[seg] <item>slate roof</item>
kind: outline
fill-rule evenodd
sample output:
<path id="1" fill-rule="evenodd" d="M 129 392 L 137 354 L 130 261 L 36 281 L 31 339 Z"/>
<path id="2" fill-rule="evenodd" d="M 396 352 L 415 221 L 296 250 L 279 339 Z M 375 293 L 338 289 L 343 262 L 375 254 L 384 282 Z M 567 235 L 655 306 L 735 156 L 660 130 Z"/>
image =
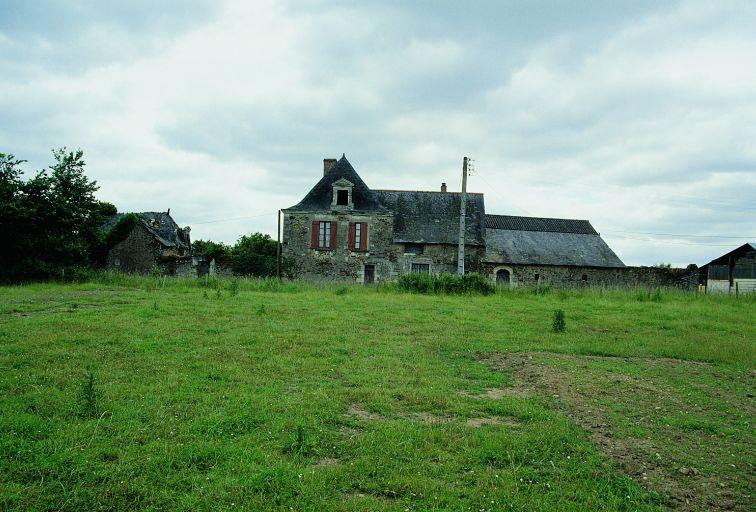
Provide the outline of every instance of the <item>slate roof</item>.
<path id="1" fill-rule="evenodd" d="M 382 206 L 343 154 L 339 159 L 299 203 L 286 210 L 293 211 L 308 211 L 331 210 L 333 191 L 332 184 L 342 178 L 347 180 L 353 184 L 352 197 L 355 211 L 368 211 L 383 210 Z"/>
<path id="2" fill-rule="evenodd" d="M 458 244 L 459 232 L 459 216 L 461 200 L 461 194 L 452 192 L 373 190 L 382 205 L 394 214 L 394 242 Z M 485 245 L 485 211 L 483 194 L 468 192 L 466 206 L 466 220 L 465 241 L 466 245 Z"/>
<path id="3" fill-rule="evenodd" d="M 141 218 L 142 225 L 165 247 L 181 247 L 189 249 L 189 241 L 186 237 L 185 233 L 172 218 L 167 212 L 136 212 Z M 117 213 L 109 218 L 102 227 L 106 231 L 112 229 L 120 219 L 126 215 L 125 213 Z M 155 227 L 154 221 L 159 222 L 159 227 Z"/>
<path id="4" fill-rule="evenodd" d="M 486 215 L 485 223 L 487 228 L 542 232 L 568 233 L 591 234 L 596 235 L 597 233 L 588 220 L 561 219 L 551 218 L 526 217 L 505 215 Z"/>
<path id="5" fill-rule="evenodd" d="M 717 258 L 702 266 L 702 268 L 707 267 L 711 265 L 725 265 L 729 264 L 729 257 L 732 256 L 738 258 L 747 253 L 756 250 L 756 242 L 749 242 L 751 243 L 746 243 L 728 252 Z"/>
<path id="6" fill-rule="evenodd" d="M 623 263 L 586 220 L 554 219 L 493 215 L 486 215 L 486 260 L 506 264 L 559 265 L 597 267 L 625 267 Z"/>

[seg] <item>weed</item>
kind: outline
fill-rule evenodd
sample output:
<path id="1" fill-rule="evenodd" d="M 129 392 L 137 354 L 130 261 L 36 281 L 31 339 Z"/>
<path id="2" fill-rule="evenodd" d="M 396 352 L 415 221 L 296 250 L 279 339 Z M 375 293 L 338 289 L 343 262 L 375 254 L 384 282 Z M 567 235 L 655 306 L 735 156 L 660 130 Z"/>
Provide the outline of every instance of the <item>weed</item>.
<path id="1" fill-rule="evenodd" d="M 222 297 L 222 292 L 220 286 L 216 288 L 216 297 L 217 299 L 221 299 Z"/>
<path id="2" fill-rule="evenodd" d="M 543 284 L 539 284 L 532 288 L 532 294 L 542 296 L 548 294 L 550 290 L 550 286 Z"/>
<path id="3" fill-rule="evenodd" d="M 564 311 L 559 309 L 554 312 L 552 324 L 552 331 L 556 333 L 563 333 L 566 329 L 566 321 Z"/>
<path id="4" fill-rule="evenodd" d="M 203 297 L 204 299 L 208 299 L 209 297 L 208 292 L 207 294 L 207 290 L 204 290 L 203 293 Z"/>
<path id="5" fill-rule="evenodd" d="M 344 295 L 348 292 L 348 288 L 346 286 L 343 286 L 336 288 L 335 291 L 334 290 L 335 295 Z"/>
<path id="6" fill-rule="evenodd" d="M 306 432 L 303 426 L 299 425 L 296 428 L 295 438 L 284 446 L 283 453 L 301 455 L 305 455 L 309 451 L 307 441 Z"/>
<path id="7" fill-rule="evenodd" d="M 84 418 L 89 418 L 96 417 L 98 413 L 98 394 L 95 385 L 95 378 L 93 373 L 89 371 L 86 371 L 80 392 L 80 416 Z"/>
<path id="8" fill-rule="evenodd" d="M 238 279 L 232 279 L 229 284 L 229 294 L 232 298 L 233 297 L 237 295 L 239 291 L 239 284 Z"/>
<path id="9" fill-rule="evenodd" d="M 261 315 L 265 314 L 266 310 L 266 308 L 264 304 L 260 304 L 256 310 L 257 315 Z"/>
<path id="10" fill-rule="evenodd" d="M 153 311 L 158 311 L 158 309 L 159 309 L 157 300 L 155 300 L 152 307 Z"/>

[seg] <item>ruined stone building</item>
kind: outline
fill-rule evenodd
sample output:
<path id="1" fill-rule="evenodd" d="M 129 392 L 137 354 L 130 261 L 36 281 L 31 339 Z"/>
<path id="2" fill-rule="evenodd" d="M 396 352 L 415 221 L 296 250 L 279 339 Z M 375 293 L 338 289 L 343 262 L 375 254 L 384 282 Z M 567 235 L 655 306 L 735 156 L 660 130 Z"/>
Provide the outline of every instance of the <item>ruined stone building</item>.
<path id="1" fill-rule="evenodd" d="M 190 227 L 181 228 L 170 215 L 170 211 L 165 212 L 144 212 L 132 214 L 118 213 L 110 218 L 103 227 L 109 241 L 105 263 L 106 268 L 122 272 L 144 274 L 155 272 L 161 275 L 178 275 L 185 276 L 196 275 L 197 262 L 193 260 L 191 253 Z"/>
<path id="2" fill-rule="evenodd" d="M 291 261 L 299 277 L 312 280 L 339 280 L 366 283 L 392 279 L 399 275 L 412 272 L 437 273 L 456 273 L 461 193 L 448 191 L 445 184 L 437 191 L 413 191 L 370 189 L 343 155 L 340 160 L 324 159 L 323 175 L 299 203 L 283 210 L 282 255 Z M 554 219 L 486 214 L 483 193 L 467 193 L 465 243 L 465 267 L 467 271 L 480 272 L 499 284 L 508 286 L 544 284 L 563 286 L 657 284 L 674 284 L 679 276 L 663 270 L 646 267 L 626 267 L 587 220 Z"/>

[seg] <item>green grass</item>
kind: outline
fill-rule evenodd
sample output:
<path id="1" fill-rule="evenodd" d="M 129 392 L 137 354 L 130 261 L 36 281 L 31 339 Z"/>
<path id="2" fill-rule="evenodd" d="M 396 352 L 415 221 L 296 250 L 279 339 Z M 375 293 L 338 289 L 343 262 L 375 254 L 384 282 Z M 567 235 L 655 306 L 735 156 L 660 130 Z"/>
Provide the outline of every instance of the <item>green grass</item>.
<path id="1" fill-rule="evenodd" d="M 389 287 L 369 288 L 242 280 L 201 282 L 103 275 L 97 282 L 70 285 L 44 284 L 0 288 L 0 510 L 152 509 L 157 510 L 660 510 L 670 503 L 664 492 L 642 487 L 596 445 L 548 393 L 487 399 L 473 395 L 514 383 L 514 373 L 493 369 L 480 359 L 490 353 L 532 352 L 537 362 L 563 374 L 601 404 L 618 437 L 643 438 L 668 447 L 670 460 L 693 465 L 686 457 L 719 454 L 696 444 L 701 435 L 716 438 L 736 469 L 727 473 L 729 491 L 746 492 L 753 485 L 752 388 L 756 354 L 756 300 L 748 297 L 717 297 L 668 292 L 647 296 L 646 292 L 512 290 L 489 296 L 431 296 L 396 293 Z M 636 382 L 650 380 L 665 392 L 659 411 L 618 383 L 606 379 L 621 373 Z M 673 365 L 645 364 L 643 359 L 592 358 L 583 356 L 688 360 L 706 363 L 697 377 Z M 552 325 L 554 310 L 564 310 L 567 330 L 554 334 Z M 499 423 L 470 426 L 468 420 L 496 417 Z M 700 472 L 717 473 L 717 464 L 698 464 Z M 727 401 L 715 391 L 727 389 Z"/>

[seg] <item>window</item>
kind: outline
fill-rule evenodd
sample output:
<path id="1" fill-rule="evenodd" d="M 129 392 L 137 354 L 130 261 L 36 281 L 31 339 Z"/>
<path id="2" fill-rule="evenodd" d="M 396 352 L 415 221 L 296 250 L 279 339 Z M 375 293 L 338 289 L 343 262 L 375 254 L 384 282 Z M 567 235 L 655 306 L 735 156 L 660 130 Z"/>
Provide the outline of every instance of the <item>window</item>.
<path id="1" fill-rule="evenodd" d="M 404 254 L 411 254 L 418 255 L 423 254 L 423 244 L 413 243 L 406 243 L 404 246 Z"/>
<path id="2" fill-rule="evenodd" d="M 540 274 L 536 273 L 535 275 L 534 273 L 534 280 L 536 284 L 539 284 L 540 282 Z"/>
<path id="3" fill-rule="evenodd" d="M 429 274 L 430 266 L 429 264 L 425 263 L 412 263 L 411 270 L 412 273 L 420 273 Z"/>
<path id="4" fill-rule="evenodd" d="M 337 221 L 313 221 L 311 231 L 311 249 L 328 250 L 333 250 L 336 243 L 336 235 Z"/>
<path id="5" fill-rule="evenodd" d="M 350 222 L 349 225 L 348 250 L 353 251 L 358 251 L 363 252 L 368 250 L 368 222 Z"/>
<path id="6" fill-rule="evenodd" d="M 349 204 L 349 191 L 347 190 L 337 190 L 337 202 L 336 204 L 340 206 L 348 206 Z"/>
<path id="7" fill-rule="evenodd" d="M 319 221 L 318 242 L 318 248 L 326 248 L 330 247 L 331 229 L 331 222 Z"/>
<path id="8" fill-rule="evenodd" d="M 582 277 L 582 281 L 587 282 L 588 278 L 587 274 L 583 274 Z"/>

